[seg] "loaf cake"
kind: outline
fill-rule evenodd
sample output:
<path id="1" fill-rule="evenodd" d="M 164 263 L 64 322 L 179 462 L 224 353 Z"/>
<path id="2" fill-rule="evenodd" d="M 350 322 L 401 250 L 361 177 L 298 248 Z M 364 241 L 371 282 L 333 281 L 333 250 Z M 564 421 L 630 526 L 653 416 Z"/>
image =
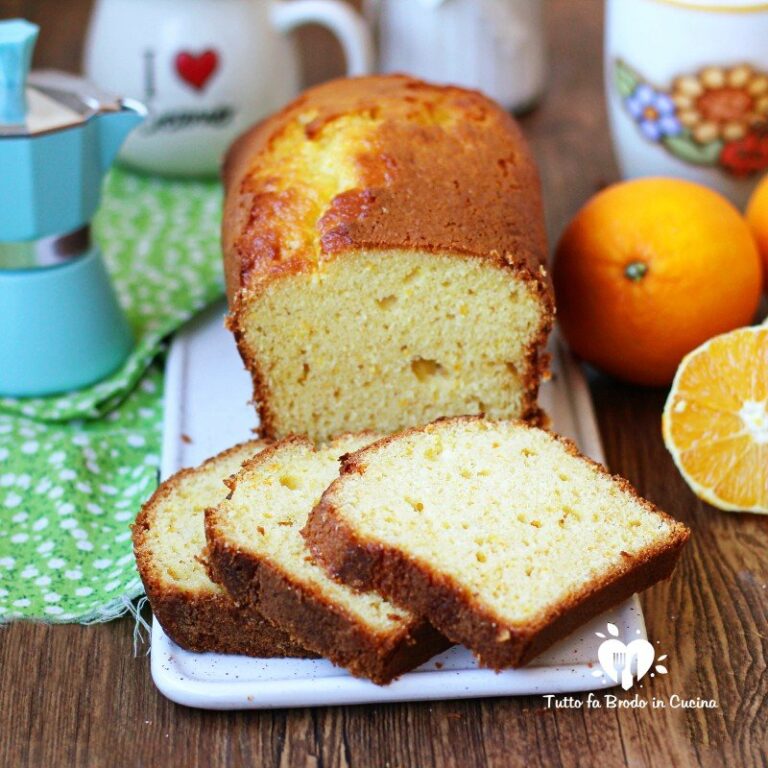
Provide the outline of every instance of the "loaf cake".
<path id="1" fill-rule="evenodd" d="M 230 497 L 205 513 L 211 574 L 241 603 L 252 605 L 306 647 L 359 675 L 382 684 L 417 666 L 450 645 L 434 629 L 405 610 L 398 609 L 373 592 L 357 592 L 330 579 L 322 568 L 314 563 L 300 533 L 310 511 L 332 479 L 338 475 L 340 455 L 366 445 L 372 436 L 346 436 L 316 450 L 311 442 L 299 437 L 287 438 L 245 463 L 239 473 L 229 480 Z"/>
<path id="2" fill-rule="evenodd" d="M 629 483 L 579 454 L 571 442 L 522 423 L 468 417 L 444 420 L 389 437 L 344 458 L 340 477 L 332 483 L 310 516 L 304 535 L 316 557 L 339 579 L 358 588 L 376 588 L 382 595 L 422 616 L 452 641 L 469 646 L 482 665 L 497 669 L 520 666 L 585 621 L 670 574 L 690 531 L 637 495 Z"/>
<path id="3" fill-rule="evenodd" d="M 284 632 L 276 628 L 252 607 L 240 608 L 221 587 L 210 580 L 202 557 L 205 545 L 204 509 L 222 500 L 228 491 L 222 480 L 237 471 L 244 460 L 258 453 L 268 444 L 263 441 L 251 441 L 234 447 L 214 457 L 195 469 L 184 469 L 163 482 L 141 510 L 133 526 L 133 539 L 136 562 L 154 614 L 170 638 L 184 649 L 197 652 L 210 651 L 264 657 L 286 656 L 299 657 L 313 656 Z"/>
<path id="4" fill-rule="evenodd" d="M 374 429 L 383 433 L 446 415 L 481 414 L 537 420 L 537 390 L 547 362 L 543 350 L 553 318 L 552 289 L 544 265 L 546 245 L 537 171 L 515 120 L 481 94 L 453 87 L 438 87 L 404 76 L 376 76 L 332 81 L 308 91 L 281 112 L 262 122 L 237 141 L 226 158 L 224 173 L 226 195 L 222 237 L 230 312 L 228 322 L 253 381 L 264 434 L 273 438 L 302 433 L 317 441 L 350 430 Z"/>

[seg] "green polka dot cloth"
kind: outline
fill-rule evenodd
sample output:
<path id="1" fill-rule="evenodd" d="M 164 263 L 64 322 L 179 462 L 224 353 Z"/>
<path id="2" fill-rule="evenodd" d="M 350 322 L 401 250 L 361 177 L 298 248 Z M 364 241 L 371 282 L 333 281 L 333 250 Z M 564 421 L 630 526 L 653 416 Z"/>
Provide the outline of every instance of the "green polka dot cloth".
<path id="1" fill-rule="evenodd" d="M 224 292 L 219 255 L 220 186 L 212 182 L 173 182 L 135 175 L 116 169 L 109 175 L 94 230 L 137 341 L 134 351 L 119 371 L 94 386 L 61 396 L 23 399 L 0 398 L 0 622 L 21 619 L 87 623 L 110 620 L 130 609 L 131 600 L 143 592 L 133 559 L 129 527 L 140 506 L 157 484 L 162 428 L 162 354 L 167 335 Z"/>

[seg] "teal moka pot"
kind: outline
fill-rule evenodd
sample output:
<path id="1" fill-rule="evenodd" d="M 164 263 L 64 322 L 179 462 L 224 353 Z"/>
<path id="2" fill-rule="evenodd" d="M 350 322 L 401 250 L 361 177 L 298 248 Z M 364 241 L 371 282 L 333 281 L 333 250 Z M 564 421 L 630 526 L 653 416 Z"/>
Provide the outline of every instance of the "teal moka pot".
<path id="1" fill-rule="evenodd" d="M 142 104 L 104 94 L 79 77 L 55 71 L 28 72 L 39 28 L 23 20 L 0 21 L 0 395 L 21 397 L 44 395 L 73 390 L 98 381 L 119 367 L 132 348 L 132 337 L 96 245 L 91 241 L 89 225 L 99 205 L 102 180 L 126 136 L 146 116 Z"/>

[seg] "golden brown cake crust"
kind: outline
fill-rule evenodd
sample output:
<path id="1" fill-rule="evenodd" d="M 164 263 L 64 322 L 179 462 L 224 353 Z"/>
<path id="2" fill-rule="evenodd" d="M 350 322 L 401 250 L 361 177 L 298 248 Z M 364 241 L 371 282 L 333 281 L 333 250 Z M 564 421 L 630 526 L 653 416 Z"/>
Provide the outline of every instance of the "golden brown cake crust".
<path id="1" fill-rule="evenodd" d="M 252 606 L 316 653 L 347 669 L 355 676 L 367 678 L 380 685 L 387 684 L 400 675 L 416 667 L 449 647 L 450 643 L 426 622 L 420 622 L 384 646 L 350 615 L 339 606 L 328 603 L 320 594 L 311 592 L 276 567 L 248 553 L 231 548 L 214 538 L 209 548 L 212 575 L 242 604 Z"/>
<path id="2" fill-rule="evenodd" d="M 210 576 L 223 586 L 240 604 L 252 606 L 292 636 L 305 647 L 347 669 L 355 676 L 367 678 L 380 685 L 384 685 L 450 647 L 451 643 L 426 622 L 417 621 L 382 640 L 341 606 L 329 602 L 325 596 L 307 586 L 268 560 L 234 546 L 219 535 L 216 527 L 217 510 L 209 508 L 206 512 L 206 535 L 208 542 L 208 560 Z M 270 461 L 275 451 L 290 443 L 308 443 L 304 438 L 292 437 L 281 441 L 252 459 L 244 466 L 253 466 Z"/>
<path id="3" fill-rule="evenodd" d="M 186 590 L 169 585 L 162 579 L 147 544 L 147 534 L 154 522 L 158 507 L 164 500 L 175 493 L 183 479 L 195 474 L 198 470 L 238 452 L 246 445 L 253 448 L 254 453 L 268 445 L 267 441 L 256 440 L 237 445 L 209 459 L 198 468 L 183 469 L 162 483 L 143 506 L 132 527 L 134 553 L 141 578 L 154 615 L 170 638 L 179 646 L 193 652 L 213 652 L 239 654 L 258 657 L 289 657 L 310 658 L 316 656 L 293 640 L 288 634 L 278 629 L 253 608 L 238 606 L 229 595 L 196 590 Z"/>
<path id="4" fill-rule="evenodd" d="M 338 513 L 333 502 L 334 489 L 346 475 L 364 473 L 366 459 L 379 448 L 398 438 L 395 434 L 343 458 L 340 478 L 333 482 L 312 512 L 302 533 L 316 558 L 337 579 L 358 588 L 375 589 L 391 601 L 425 617 L 448 638 L 471 649 L 482 665 L 496 670 L 522 666 L 557 641 L 591 618 L 670 575 L 690 534 L 689 529 L 640 497 L 627 480 L 612 476 L 622 489 L 631 494 L 647 509 L 673 523 L 673 531 L 667 542 L 647 549 L 634 557 L 626 555 L 624 563 L 610 572 L 583 585 L 581 589 L 524 629 L 505 625 L 501 619 L 476 601 L 455 581 L 409 558 L 400 550 L 361 540 Z M 582 455 L 570 440 L 554 435 L 573 455 L 592 465 L 598 473 L 611 477 L 605 468 Z M 439 420 L 447 423 L 473 419 L 477 416 Z M 425 428 L 413 428 L 404 432 L 411 435 Z"/>
<path id="5" fill-rule="evenodd" d="M 298 658 L 315 658 L 316 654 L 308 651 L 252 608 L 238 606 L 229 595 L 196 594 L 184 594 L 155 589 L 151 583 L 144 583 L 155 616 L 169 637 L 179 646 L 193 652 L 210 652 L 245 655 L 261 658 L 293 657 Z"/>
<path id="6" fill-rule="evenodd" d="M 223 238 L 229 300 L 256 275 L 260 279 L 310 267 L 301 255 L 291 264 L 281 261 L 280 232 L 270 227 L 275 216 L 292 205 L 291 195 L 277 190 L 260 176 L 254 181 L 253 169 L 261 170 L 258 156 L 304 113 L 315 116 L 303 129 L 307 140 L 312 141 L 338 118 L 358 113 L 382 119 L 356 157 L 363 184 L 336 197 L 319 222 L 322 255 L 328 256 L 351 249 L 409 249 L 450 252 L 487 259 L 527 274 L 549 298 L 552 286 L 545 272 L 546 246 L 538 176 L 522 133 L 513 118 L 480 93 L 449 86 L 434 86 L 401 74 L 335 80 L 310 89 L 285 109 L 255 126 L 233 145 L 224 164 L 224 182 L 227 194 L 223 226 Z M 433 117 L 429 123 L 423 119 L 423 110 Z"/>
<path id="7" fill-rule="evenodd" d="M 337 80 L 310 89 L 290 105 L 244 134 L 231 148 L 224 165 L 225 200 L 222 238 L 231 327 L 252 377 L 264 435 L 277 436 L 264 374 L 243 341 L 239 304 L 282 277 L 315 268 L 316 263 L 332 260 L 342 253 L 364 249 L 383 252 L 394 249 L 449 253 L 485 261 L 526 281 L 542 303 L 542 326 L 526 351 L 526 371 L 521 371 L 526 397 L 520 416 L 534 421 L 540 416 L 535 403 L 539 383 L 548 362 L 541 352 L 553 323 L 554 305 L 551 281 L 545 266 L 546 240 L 538 175 L 522 133 L 512 117 L 480 93 L 449 86 L 434 86 L 401 74 Z M 280 165 L 271 166 L 269 152 L 285 133 L 301 123 L 306 141 L 316 141 L 337 121 L 351 115 L 363 115 L 373 120 L 370 134 L 361 142 L 355 160 L 359 184 L 336 195 L 317 220 L 318 249 L 285 249 L 285 230 L 298 229 L 307 192 L 281 186 Z"/>

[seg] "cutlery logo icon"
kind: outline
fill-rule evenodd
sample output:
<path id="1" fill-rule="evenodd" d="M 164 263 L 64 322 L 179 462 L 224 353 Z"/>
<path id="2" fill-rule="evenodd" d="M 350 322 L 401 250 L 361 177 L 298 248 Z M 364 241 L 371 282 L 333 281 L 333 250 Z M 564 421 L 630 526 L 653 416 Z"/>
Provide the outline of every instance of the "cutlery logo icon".
<path id="1" fill-rule="evenodd" d="M 593 671 L 593 676 L 600 676 L 604 674 L 625 690 L 629 690 L 635 682 L 639 682 L 650 670 L 656 659 L 655 650 L 652 644 L 646 639 L 638 638 L 626 644 L 619 638 L 619 631 L 615 624 L 608 623 L 607 628 L 610 638 L 600 631 L 595 634 L 603 640 L 598 649 L 598 659 L 602 669 Z M 658 663 L 654 668 L 656 673 L 663 674 L 668 673 L 666 667 Z M 667 658 L 665 654 L 658 657 L 659 663 Z"/>

